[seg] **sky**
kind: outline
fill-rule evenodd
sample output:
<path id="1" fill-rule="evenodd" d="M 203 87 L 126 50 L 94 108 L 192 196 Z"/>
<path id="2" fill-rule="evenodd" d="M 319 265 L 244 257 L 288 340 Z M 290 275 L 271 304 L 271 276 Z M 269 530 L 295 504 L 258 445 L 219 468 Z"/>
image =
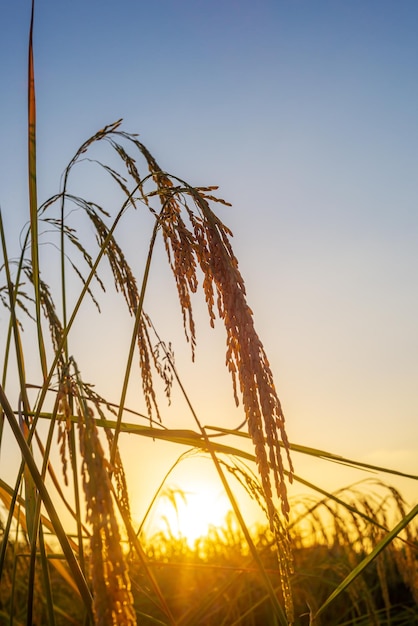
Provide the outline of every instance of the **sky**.
<path id="1" fill-rule="evenodd" d="M 219 195 L 232 203 L 232 208 L 219 207 L 220 218 L 234 231 L 233 242 L 257 328 L 268 354 L 285 414 L 290 442 L 331 451 L 354 459 L 417 474 L 418 420 L 418 294 L 417 290 L 418 196 L 418 76 L 418 6 L 415 1 L 335 1 L 159 0 L 155 2 L 86 0 L 38 0 L 34 35 L 38 126 L 38 194 L 40 203 L 58 190 L 63 169 L 81 143 L 104 125 L 123 117 L 123 129 L 137 133 L 164 169 L 196 185 L 219 184 Z M 26 66 L 30 5 L 29 1 L 0 5 L 0 83 L 1 87 L 0 146 L 0 203 L 9 240 L 17 244 L 21 228 L 27 220 L 26 158 Z M 203 315 L 199 316 L 197 364 L 192 366 L 173 317 L 180 312 L 165 305 L 166 276 L 157 264 L 148 306 L 178 339 L 178 359 L 203 423 L 235 428 L 242 419 L 233 408 L 231 385 L 224 367 L 224 338 L 221 328 L 212 333 Z M 129 472 L 139 472 L 135 499 L 145 501 L 178 453 L 147 442 L 137 457 L 137 442 L 127 441 Z M 294 459 L 296 473 L 328 489 L 336 489 L 367 475 L 296 455 Z M 117 322 L 116 308 L 106 320 L 115 326 L 106 345 L 113 364 L 124 360 L 119 347 L 128 341 L 129 329 Z M 80 349 L 86 347 L 83 363 L 97 374 L 96 344 L 88 326 L 78 328 Z M 192 467 L 186 460 L 176 479 L 188 488 L 206 474 L 206 461 Z M 413 483 L 389 479 L 403 490 L 411 505 L 417 502 Z M 139 248 L 139 234 L 127 229 L 121 234 L 134 255 Z M 100 374 L 110 390 L 115 383 L 115 399 L 121 390 L 105 366 Z M 189 418 L 174 416 L 172 408 L 168 422 L 194 427 Z M 0 312 L 4 336 L 6 315 Z"/>

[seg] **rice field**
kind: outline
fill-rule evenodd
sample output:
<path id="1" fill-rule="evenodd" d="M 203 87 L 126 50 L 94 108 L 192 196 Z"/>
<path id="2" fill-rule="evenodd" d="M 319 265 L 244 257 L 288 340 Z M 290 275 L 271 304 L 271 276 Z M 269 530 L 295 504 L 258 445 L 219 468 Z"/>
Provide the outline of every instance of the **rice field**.
<path id="1" fill-rule="evenodd" d="M 0 296 L 8 321 L 1 326 L 4 351 L 0 396 L 0 450 L 6 455 L 12 442 L 20 456 L 14 484 L 0 479 L 0 624 L 73 624 L 262 625 L 376 624 L 397 626 L 418 623 L 417 506 L 410 508 L 389 480 L 398 471 L 374 466 L 289 442 L 284 415 L 265 349 L 257 332 L 228 227 L 218 217 L 215 208 L 225 203 L 214 186 L 194 187 L 176 175 L 167 173 L 136 135 L 125 130 L 120 119 L 88 138 L 68 161 L 58 192 L 39 204 L 37 191 L 35 78 L 32 41 L 34 1 L 32 4 L 28 73 L 28 225 L 23 227 L 18 256 L 9 254 L 10 242 L 0 214 L 2 254 Z M 187 450 L 207 457 L 215 470 L 231 509 L 225 523 L 190 543 L 168 524 L 150 535 L 145 522 L 169 486 L 169 475 L 154 495 L 142 522 L 133 520 L 122 438 L 127 433 L 138 441 L 162 440 L 178 447 L 179 461 Z M 242 408 L 243 425 L 235 430 L 203 425 L 177 368 L 170 339 L 163 336 L 144 307 L 151 267 L 162 251 L 175 288 L 187 349 L 193 360 L 197 341 L 193 303 L 198 295 L 204 303 L 209 328 L 220 321 L 226 334 L 225 362 L 236 404 Z M 124 365 L 119 399 L 97 393 L 95 380 L 85 378 L 73 337 L 87 307 L 100 317 L 110 291 L 123 303 L 130 330 L 129 350 Z M 293 456 L 300 454 L 387 475 L 387 481 L 353 486 L 331 494 L 294 473 Z M 99 169 L 120 201 L 108 208 L 92 196 L 80 195 L 72 181 L 77 171 L 91 168 Z M 132 264 L 118 236 L 121 223 L 142 232 L 149 228 L 143 267 Z M 193 430 L 164 424 L 162 402 L 170 401 L 174 393 L 180 395 L 194 423 Z M 251 529 L 235 492 L 240 487 L 264 514 L 265 524 Z M 140 414 L 127 405 L 131 380 L 140 383 L 145 411 Z M 290 482 L 300 482 L 317 495 L 294 501 L 288 495 Z M 44 242 L 52 254 L 45 263 Z"/>
<path id="2" fill-rule="evenodd" d="M 405 504 L 396 489 L 374 480 L 342 490 L 343 505 L 332 498 L 307 498 L 291 502 L 291 513 L 288 528 L 292 550 L 292 569 L 291 582 L 295 624 L 416 624 L 418 619 L 417 584 L 416 524 L 411 524 L 357 575 L 352 577 L 388 532 L 388 519 L 404 519 Z M 152 534 L 140 533 L 141 553 L 127 539 L 121 543 L 129 576 L 133 611 L 138 624 L 238 624 L 251 625 L 280 623 L 272 610 L 271 602 L 259 570 L 252 557 L 245 537 L 231 512 L 223 526 L 211 528 L 207 534 L 195 540 L 193 545 L 167 527 Z M 27 606 L 31 553 L 23 513 L 20 532 L 16 523 L 5 554 L 0 601 L 2 623 L 27 624 Z M 51 591 L 53 598 L 53 624 L 80 624 L 86 621 L 86 607 L 72 579 L 59 548 L 49 549 L 55 543 L 51 526 L 44 520 L 44 545 L 46 549 Z M 284 605 L 283 592 L 280 587 L 276 537 L 269 525 L 252 529 L 252 537 L 263 566 L 280 601 Z M 37 575 L 34 582 L 31 624 L 50 624 L 39 553 L 36 558 Z M 314 616 L 332 594 L 351 574 L 352 580 L 314 621 Z M 92 567 L 93 557 L 90 536 L 87 532 L 84 541 L 84 558 L 87 567 Z M 6 510 L 7 499 L 2 488 L 3 516 Z M 163 605 L 157 589 L 165 595 Z M 73 545 L 77 557 L 80 551 Z"/>

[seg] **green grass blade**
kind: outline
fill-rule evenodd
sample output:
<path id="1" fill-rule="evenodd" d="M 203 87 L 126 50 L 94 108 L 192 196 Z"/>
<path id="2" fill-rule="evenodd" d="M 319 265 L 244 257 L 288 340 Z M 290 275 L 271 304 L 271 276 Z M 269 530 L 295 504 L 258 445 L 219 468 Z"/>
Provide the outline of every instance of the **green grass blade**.
<path id="1" fill-rule="evenodd" d="M 0 211 L 0 234 L 8 292 L 10 315 L 10 322 L 15 342 L 15 348 L 18 372 L 20 387 L 20 391 L 26 417 L 28 416 L 30 411 L 26 388 L 25 360 L 21 342 L 19 329 L 16 312 L 17 285 L 19 278 L 19 273 L 17 280 L 15 289 L 13 287 L 7 250 L 6 239 L 3 222 L 1 209 Z M 3 387 L 6 379 L 6 372 L 3 370 Z M 6 358 L 5 359 L 4 367 L 7 365 Z M 8 353 L 8 344 L 6 347 Z M 19 268 L 22 266 L 20 262 Z"/>
<path id="2" fill-rule="evenodd" d="M 29 541 L 32 547 L 32 551 L 36 549 L 37 526 L 38 527 L 36 516 L 36 508 L 37 496 L 35 484 L 27 463 L 25 464 L 24 473 L 25 499 L 25 507 L 27 530 Z M 21 416 L 21 412 L 19 410 L 19 418 L 20 424 L 24 438 L 27 440 L 29 432 L 25 418 Z M 28 448 L 31 455 L 33 455 L 33 449 L 31 444 Z"/>
<path id="3" fill-rule="evenodd" d="M 130 347 L 126 366 L 116 426 L 114 430 L 114 435 L 110 457 L 110 464 L 113 465 L 115 461 L 117 450 L 118 440 L 122 421 L 122 417 L 128 388 L 129 381 L 138 333 L 143 310 L 143 304 L 150 271 L 152 257 L 159 225 L 158 219 L 154 226 L 149 247 L 144 275 L 142 282 L 138 305 L 136 310 L 134 328 L 132 334 Z"/>
<path id="4" fill-rule="evenodd" d="M 54 610 L 53 599 L 49 569 L 49 565 L 46 553 L 43 532 L 41 524 L 39 530 L 39 542 L 41 562 L 42 566 L 43 582 L 44 589 L 46 602 L 46 607 L 48 619 L 48 626 L 55 626 L 55 614 Z"/>
<path id="5" fill-rule="evenodd" d="M 344 580 L 327 599 L 321 607 L 316 612 L 313 618 L 313 623 L 319 615 L 323 613 L 328 606 L 342 593 L 346 590 L 349 585 L 361 574 L 376 557 L 380 554 L 413 519 L 418 513 L 418 504 L 412 508 L 409 514 L 406 515 L 376 546 L 367 557 L 364 558 L 350 573 Z"/>
<path id="6" fill-rule="evenodd" d="M 83 574 L 75 557 L 59 517 L 56 511 L 47 488 L 44 483 L 25 439 L 18 425 L 14 416 L 13 411 L 1 386 L 0 387 L 0 402 L 13 433 L 16 441 L 20 447 L 22 455 L 34 481 L 54 528 L 57 538 L 60 543 L 74 578 L 87 609 L 91 614 L 92 600 L 90 592 Z"/>
<path id="7" fill-rule="evenodd" d="M 354 460 L 343 456 L 319 449 L 292 443 L 290 443 L 290 448 L 292 451 L 327 460 L 355 468 L 367 469 L 368 470 L 391 474 L 415 480 L 418 480 L 418 475 L 409 474 L 401 471 Z M 233 435 L 244 438 L 250 439 L 249 434 L 243 431 L 226 429 L 213 426 L 206 426 L 207 429 L 223 435 Z"/>
<path id="8" fill-rule="evenodd" d="M 37 178 L 36 159 L 36 107 L 35 84 L 33 49 L 33 29 L 35 1 L 32 0 L 32 5 L 29 38 L 28 71 L 28 171 L 30 220 L 31 240 L 31 254 L 33 278 L 35 295 L 36 321 L 37 325 L 39 354 L 43 376 L 46 377 L 47 372 L 46 357 L 41 324 L 41 301 L 39 281 L 39 273 L 38 228 Z"/>
<path id="9" fill-rule="evenodd" d="M 77 454 L 75 436 L 75 430 L 73 427 L 70 433 L 69 440 L 71 467 L 73 480 L 73 484 L 75 508 L 75 518 L 77 530 L 78 552 L 80 564 L 82 571 L 86 571 L 83 541 L 83 531 L 85 531 L 82 522 L 80 485 L 77 470 Z"/>
<path id="10" fill-rule="evenodd" d="M 120 426 L 121 432 L 143 436 L 179 444 L 204 451 L 209 451 L 203 437 L 193 430 L 185 429 L 164 429 L 129 423 L 122 423 Z M 388 529 L 380 524 L 377 520 L 367 516 L 364 512 L 357 509 L 354 506 L 340 498 L 334 493 L 328 491 L 296 474 L 293 474 L 293 480 L 316 492 L 340 505 L 352 513 L 358 515 L 368 522 L 387 531 Z M 217 453 L 238 457 L 251 462 L 256 463 L 256 457 L 251 453 L 234 446 L 217 443 L 211 440 L 212 449 Z M 113 429 L 117 423 L 113 420 L 96 420 L 97 426 Z M 416 477 L 411 474 L 406 476 L 415 479 Z M 298 445 L 292 444 L 293 449 L 297 449 Z M 358 465 L 357 462 L 353 461 L 354 466 Z M 234 430 L 229 432 L 236 434 Z M 386 469 L 387 473 L 392 471 Z"/>
<path id="11" fill-rule="evenodd" d="M 1 213 L 0 211 L 0 232 L 8 290 L 11 321 L 15 343 L 16 356 L 20 386 L 19 416 L 20 426 L 27 440 L 29 432 L 27 419 L 30 409 L 26 386 L 26 380 L 23 349 L 21 344 L 19 328 L 16 315 L 16 307 L 17 287 L 13 290 L 7 251 L 6 241 Z M 29 540 L 33 544 L 36 536 L 35 523 L 36 489 L 31 474 L 25 465 L 24 472 L 25 494 L 25 507 Z"/>
<path id="12" fill-rule="evenodd" d="M 61 354 L 67 343 L 68 335 L 78 314 L 82 303 L 89 289 L 91 283 L 96 274 L 100 262 L 105 255 L 109 243 L 118 224 L 129 205 L 132 198 L 138 189 L 136 187 L 132 192 L 130 197 L 126 200 L 115 218 L 113 223 L 109 230 L 105 239 L 92 266 L 89 274 L 83 285 L 82 289 L 71 314 L 68 323 L 63 329 L 61 340 L 46 378 L 43 386 L 40 392 L 36 413 L 34 416 L 34 426 L 35 426 L 44 402 L 53 375 Z"/>

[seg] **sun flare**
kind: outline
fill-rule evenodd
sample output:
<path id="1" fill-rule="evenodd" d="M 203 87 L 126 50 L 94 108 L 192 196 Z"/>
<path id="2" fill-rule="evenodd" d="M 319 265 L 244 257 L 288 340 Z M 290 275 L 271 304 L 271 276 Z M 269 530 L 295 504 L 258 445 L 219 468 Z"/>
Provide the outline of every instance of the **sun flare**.
<path id="1" fill-rule="evenodd" d="M 208 535 L 210 527 L 221 527 L 225 525 L 226 517 L 232 508 L 226 496 L 212 487 L 203 485 L 189 490 L 182 490 L 178 488 L 166 488 L 162 493 L 156 505 L 152 521 L 153 527 L 166 532 L 171 536 L 185 538 L 191 547 L 198 538 Z"/>

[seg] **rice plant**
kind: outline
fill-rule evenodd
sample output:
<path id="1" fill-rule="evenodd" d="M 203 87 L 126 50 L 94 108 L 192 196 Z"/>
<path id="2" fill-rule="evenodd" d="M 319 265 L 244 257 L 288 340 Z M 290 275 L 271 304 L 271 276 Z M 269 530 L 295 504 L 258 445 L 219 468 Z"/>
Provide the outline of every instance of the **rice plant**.
<path id="1" fill-rule="evenodd" d="M 0 297 L 9 318 L 3 331 L 4 355 L 0 395 L 0 449 L 16 444 L 22 457 L 14 486 L 1 479 L 0 620 L 12 624 L 215 624 L 299 624 L 303 612 L 315 623 L 348 592 L 355 597 L 355 585 L 371 562 L 389 553 L 395 537 L 401 533 L 408 535 L 392 560 L 406 572 L 416 562 L 415 535 L 408 525 L 417 514 L 417 506 L 408 513 L 394 493 L 402 517 L 392 530 L 384 518 L 372 526 L 376 533 L 369 542 L 362 524 L 375 518 L 375 511 L 312 486 L 331 500 L 310 507 L 310 520 L 321 506 L 332 511 L 336 537 L 343 537 L 343 548 L 351 542 L 346 520 L 350 514 L 360 530 L 344 566 L 345 577 L 336 578 L 327 595 L 316 594 L 302 609 L 298 596 L 300 554 L 310 550 L 298 535 L 287 493 L 286 481 L 308 482 L 294 473 L 291 451 L 341 461 L 334 455 L 288 443 L 285 420 L 266 353 L 257 333 L 228 228 L 214 212 L 214 205 L 225 204 L 214 186 L 195 187 L 163 169 L 137 135 L 124 130 L 121 119 L 106 126 L 84 142 L 65 167 L 60 189 L 40 204 L 37 191 L 35 75 L 33 53 L 33 0 L 29 40 L 28 89 L 28 226 L 24 229 L 18 257 L 9 255 L 9 241 L 0 215 L 2 256 Z M 205 545 L 194 551 L 178 538 L 160 533 L 149 540 L 133 520 L 120 440 L 123 433 L 171 442 L 179 447 L 179 463 L 185 447 L 208 456 L 230 501 L 234 523 L 209 535 Z M 159 253 L 164 254 L 175 288 L 187 347 L 193 360 L 197 342 L 193 302 L 200 290 L 212 328 L 219 319 L 226 332 L 226 363 L 236 404 L 241 405 L 247 431 L 204 426 L 176 366 L 174 350 L 143 306 L 150 290 L 151 270 Z M 89 306 L 95 307 L 98 317 L 112 287 L 125 306 L 130 320 L 129 347 L 121 378 L 120 398 L 104 397 L 82 370 L 83 355 L 75 354 L 76 330 Z M 266 515 L 267 529 L 255 536 L 249 529 L 231 484 L 241 485 Z M 194 431 L 165 425 L 162 401 L 170 400 L 174 392 L 181 394 L 194 422 Z M 75 177 L 83 168 L 100 170 L 107 189 L 113 184 L 111 207 L 97 198 L 98 189 L 79 194 Z M 147 233 L 143 265 L 129 259 L 119 232 L 124 224 L 139 234 Z M 140 382 L 145 414 L 130 410 L 127 392 L 132 381 Z M 391 601 L 383 569 L 377 571 L 387 618 L 391 618 Z M 210 594 L 201 594 L 210 572 L 224 569 L 230 574 L 214 578 Z M 180 557 L 181 585 L 174 588 L 173 559 Z M 366 614 L 362 603 L 349 623 Z M 412 575 L 403 583 L 408 590 L 417 582 Z M 71 531 L 63 522 L 63 510 L 71 518 Z M 245 438 L 252 442 L 252 454 L 242 444 Z M 371 599 L 367 615 L 377 614 Z"/>
<path id="2" fill-rule="evenodd" d="M 288 530 L 292 541 L 295 572 L 292 581 L 296 625 L 315 624 L 414 624 L 418 617 L 417 588 L 417 527 L 413 523 L 383 552 L 379 554 L 368 569 L 359 574 L 350 586 L 324 612 L 322 617 L 313 618 L 332 590 L 369 555 L 385 534 L 389 515 L 398 520 L 405 516 L 405 504 L 398 491 L 379 481 L 368 481 L 364 484 L 351 486 L 341 490 L 345 504 L 341 504 L 332 497 L 298 499 L 292 503 Z M 182 576 L 182 592 L 176 599 L 181 611 L 189 617 L 186 623 L 229 624 L 264 624 L 275 623 L 268 608 L 268 597 L 262 588 L 240 528 L 230 522 L 225 528 L 214 529 L 191 548 L 179 539 L 173 541 L 173 537 L 167 532 L 148 538 L 148 553 L 164 583 L 164 588 L 175 594 L 178 581 Z M 266 569 L 273 581 L 276 575 L 277 539 L 268 526 L 255 529 L 254 538 Z M 225 461 L 225 467 L 240 474 L 253 492 L 258 479 L 241 463 L 230 459 Z M 356 512 L 349 511 L 346 506 L 351 506 Z M 169 576 L 174 569 L 176 577 Z"/>

